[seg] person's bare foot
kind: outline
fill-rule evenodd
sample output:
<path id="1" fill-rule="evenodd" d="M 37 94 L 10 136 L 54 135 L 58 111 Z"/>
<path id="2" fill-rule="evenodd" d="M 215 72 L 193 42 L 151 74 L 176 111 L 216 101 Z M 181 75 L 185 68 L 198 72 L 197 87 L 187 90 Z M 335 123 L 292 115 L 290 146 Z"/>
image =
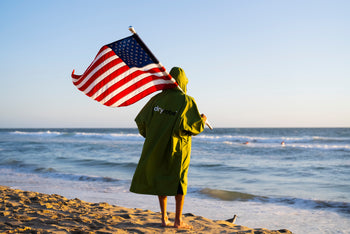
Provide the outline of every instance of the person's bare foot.
<path id="1" fill-rule="evenodd" d="M 180 223 L 174 223 L 174 227 L 180 229 L 191 229 L 194 227 L 192 226 L 187 224 L 181 221 Z"/>
<path id="2" fill-rule="evenodd" d="M 162 224 L 161 225 L 162 227 L 166 227 L 171 225 L 171 223 L 168 219 L 168 217 L 165 217 L 164 220 L 162 218 Z"/>

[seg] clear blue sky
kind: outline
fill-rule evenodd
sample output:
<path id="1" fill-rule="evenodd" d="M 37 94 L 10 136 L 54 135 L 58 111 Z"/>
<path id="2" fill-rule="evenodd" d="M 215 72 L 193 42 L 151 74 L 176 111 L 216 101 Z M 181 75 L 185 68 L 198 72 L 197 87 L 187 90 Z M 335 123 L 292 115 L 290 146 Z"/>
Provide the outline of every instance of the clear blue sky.
<path id="1" fill-rule="evenodd" d="M 189 79 L 188 94 L 194 97 L 201 111 L 206 114 L 214 127 L 350 127 L 350 1 L 329 0 L 257 1 L 234 0 L 220 1 L 151 1 L 94 1 L 90 0 L 72 1 L 24 1 L 1 0 L 0 5 L 0 76 L 1 82 L 0 105 L 0 127 L 135 127 L 134 118 L 150 96 L 130 107 L 116 108 L 106 107 L 84 95 L 73 86 L 70 75 L 74 68 L 77 74 L 83 73 L 103 45 L 130 35 L 127 27 L 131 24 L 168 71 L 174 66 L 183 67 Z"/>

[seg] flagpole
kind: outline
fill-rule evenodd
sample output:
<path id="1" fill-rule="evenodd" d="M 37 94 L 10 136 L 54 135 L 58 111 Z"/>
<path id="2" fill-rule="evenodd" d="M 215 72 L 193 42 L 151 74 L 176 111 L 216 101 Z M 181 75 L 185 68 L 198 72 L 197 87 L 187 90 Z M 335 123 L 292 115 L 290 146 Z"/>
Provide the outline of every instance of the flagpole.
<path id="1" fill-rule="evenodd" d="M 213 128 L 207 119 L 205 124 L 209 127 L 210 130 L 213 130 Z"/>
<path id="2" fill-rule="evenodd" d="M 159 63 L 159 61 L 154 55 L 151 51 L 142 40 L 138 35 L 136 32 L 136 30 L 131 26 L 129 26 L 129 31 L 133 33 L 134 38 L 136 39 L 138 43 L 142 45 L 146 51 L 150 56 L 153 60 L 155 60 L 156 63 Z"/>
<path id="3" fill-rule="evenodd" d="M 136 30 L 131 26 L 129 26 L 129 30 L 134 36 L 137 41 L 144 46 L 144 47 L 153 59 L 156 60 L 159 64 L 159 61 L 153 54 L 143 41 L 141 39 L 136 32 Z M 211 125 L 207 119 L 205 123 L 209 128 L 209 129 L 213 130 L 213 129 Z M 184 91 L 180 88 L 182 87 L 177 86 L 182 92 Z"/>
<path id="4" fill-rule="evenodd" d="M 137 34 L 136 33 L 135 29 L 131 26 L 129 26 L 129 32 L 130 30 L 133 34 Z"/>

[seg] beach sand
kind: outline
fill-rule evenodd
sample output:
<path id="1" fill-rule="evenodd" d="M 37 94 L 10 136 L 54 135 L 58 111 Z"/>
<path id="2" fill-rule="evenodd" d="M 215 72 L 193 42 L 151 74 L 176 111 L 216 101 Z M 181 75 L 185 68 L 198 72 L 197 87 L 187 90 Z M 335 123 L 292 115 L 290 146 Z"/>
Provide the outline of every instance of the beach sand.
<path id="1" fill-rule="evenodd" d="M 253 229 L 238 225 L 233 224 L 227 221 L 216 221 L 191 214 L 184 214 L 184 221 L 193 226 L 193 230 L 177 229 L 170 227 L 161 227 L 160 223 L 161 213 L 147 210 L 125 208 L 105 203 L 91 203 L 76 199 L 68 199 L 62 196 L 54 194 L 50 195 L 34 192 L 25 191 L 14 189 L 4 186 L 0 186 L 0 233 L 106 233 L 175 233 L 179 232 L 184 233 L 292 233 L 285 229 L 274 231 L 261 228 L 257 228 Z M 174 221 L 174 213 L 169 212 L 170 221 Z"/>

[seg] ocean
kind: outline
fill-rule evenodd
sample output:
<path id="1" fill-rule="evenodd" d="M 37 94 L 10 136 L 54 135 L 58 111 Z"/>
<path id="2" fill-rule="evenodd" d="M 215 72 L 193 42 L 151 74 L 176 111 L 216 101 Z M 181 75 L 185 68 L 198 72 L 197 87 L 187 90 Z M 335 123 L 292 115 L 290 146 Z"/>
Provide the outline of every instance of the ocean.
<path id="1" fill-rule="evenodd" d="M 216 220 L 225 220 L 237 215 L 236 224 L 253 228 L 288 229 L 295 233 L 350 233 L 350 128 L 218 128 L 213 130 L 206 129 L 202 134 L 193 137 L 188 192 L 185 200 L 184 213 L 190 213 Z M 92 202 L 107 202 L 114 205 L 159 211 L 158 200 L 156 196 L 134 194 L 128 191 L 132 177 L 140 156 L 144 138 L 138 134 L 137 129 L 127 128 L 123 129 L 0 129 L 0 184 L 19 189 L 60 195 Z M 168 198 L 168 211 L 174 212 L 174 199 Z"/>

